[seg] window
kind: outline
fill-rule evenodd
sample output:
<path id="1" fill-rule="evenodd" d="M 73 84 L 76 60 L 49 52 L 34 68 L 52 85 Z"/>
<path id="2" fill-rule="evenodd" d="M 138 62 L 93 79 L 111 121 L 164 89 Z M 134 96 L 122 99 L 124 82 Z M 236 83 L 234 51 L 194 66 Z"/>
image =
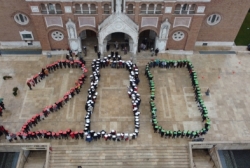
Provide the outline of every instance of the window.
<path id="1" fill-rule="evenodd" d="M 129 4 L 128 6 L 127 13 L 129 14 L 133 14 L 134 13 L 133 10 L 133 4 Z"/>
<path id="2" fill-rule="evenodd" d="M 22 34 L 22 37 L 25 39 L 31 39 L 32 37 L 32 35 L 30 34 Z"/>
<path id="3" fill-rule="evenodd" d="M 109 14 L 110 13 L 109 9 L 109 5 L 107 4 L 105 4 L 104 7 L 104 14 Z"/>
<path id="4" fill-rule="evenodd" d="M 89 14 L 89 9 L 87 4 L 83 4 L 82 6 L 83 14 Z"/>
<path id="5" fill-rule="evenodd" d="M 79 4 L 75 4 L 75 13 L 80 14 L 81 14 L 81 8 Z"/>
<path id="6" fill-rule="evenodd" d="M 180 5 L 182 4 L 178 4 L 175 6 L 175 10 L 174 13 L 177 14 L 195 14 L 196 6 L 195 4 L 190 5 L 188 4 L 184 4 Z"/>
<path id="7" fill-rule="evenodd" d="M 41 13 L 43 14 L 47 14 L 47 9 L 45 5 L 46 4 L 41 4 L 40 8 L 41 6 Z"/>
<path id="8" fill-rule="evenodd" d="M 56 41 L 60 41 L 63 40 L 64 36 L 62 32 L 58 31 L 54 31 L 51 33 L 51 37 Z"/>
<path id="9" fill-rule="evenodd" d="M 162 6 L 161 4 L 158 4 L 156 8 L 155 14 L 161 14 Z"/>
<path id="10" fill-rule="evenodd" d="M 146 14 L 146 4 L 142 4 L 141 7 L 141 12 L 139 13 Z"/>
<path id="11" fill-rule="evenodd" d="M 148 14 L 154 14 L 154 4 L 150 4 L 148 8 Z"/>
<path id="12" fill-rule="evenodd" d="M 92 14 L 96 14 L 96 6 L 93 4 L 91 4 L 90 7 L 90 13 Z"/>
<path id="13" fill-rule="evenodd" d="M 189 14 L 195 14 L 196 5 L 195 4 L 191 5 L 191 6 L 189 10 Z"/>
<path id="14" fill-rule="evenodd" d="M 207 23 L 210 25 L 215 25 L 219 23 L 221 19 L 221 16 L 218 14 L 214 14 L 210 15 L 207 19 Z"/>
<path id="15" fill-rule="evenodd" d="M 185 35 L 184 32 L 180 31 L 175 32 L 172 36 L 173 40 L 178 41 L 182 41 L 180 40 L 184 39 Z"/>
<path id="16" fill-rule="evenodd" d="M 59 4 L 57 4 L 55 5 L 56 9 L 56 13 L 58 14 L 62 14 L 62 12 L 61 5 Z"/>
<path id="17" fill-rule="evenodd" d="M 19 13 L 17 13 L 14 17 L 14 19 L 17 23 L 21 25 L 25 25 L 29 23 L 29 20 L 27 16 L 23 14 Z"/>
<path id="18" fill-rule="evenodd" d="M 49 15 L 50 14 L 55 14 L 55 9 L 53 4 L 49 3 L 48 6 Z"/>
<path id="19" fill-rule="evenodd" d="M 60 14 L 64 13 L 62 11 L 61 5 L 57 3 L 58 4 L 54 4 L 51 3 L 47 4 L 41 4 L 40 6 L 42 15 L 43 14 Z"/>
<path id="20" fill-rule="evenodd" d="M 33 40 L 34 40 L 34 39 L 33 35 L 31 31 L 27 31 L 26 30 L 19 32 L 22 40 L 28 41 Z"/>
<path id="21" fill-rule="evenodd" d="M 187 14 L 188 12 L 189 5 L 188 4 L 184 4 L 182 7 L 181 14 Z"/>
<path id="22" fill-rule="evenodd" d="M 175 9 L 174 13 L 176 14 L 180 14 L 181 9 L 181 5 L 179 4 L 178 3 L 175 7 Z"/>

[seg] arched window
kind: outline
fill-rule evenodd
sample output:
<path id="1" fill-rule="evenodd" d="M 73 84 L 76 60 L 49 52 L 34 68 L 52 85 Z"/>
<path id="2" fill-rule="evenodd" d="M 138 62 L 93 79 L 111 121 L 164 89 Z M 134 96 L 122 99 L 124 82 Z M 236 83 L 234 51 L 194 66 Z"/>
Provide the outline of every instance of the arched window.
<path id="1" fill-rule="evenodd" d="M 80 14 L 81 14 L 81 9 L 80 4 L 75 4 L 75 13 Z"/>
<path id="2" fill-rule="evenodd" d="M 150 4 L 148 8 L 148 14 L 154 14 L 154 4 Z"/>
<path id="3" fill-rule="evenodd" d="M 188 4 L 184 4 L 182 7 L 181 14 L 187 14 L 188 12 L 189 5 Z"/>
<path id="4" fill-rule="evenodd" d="M 189 10 L 189 14 L 195 14 L 196 5 L 194 4 L 192 4 Z"/>
<path id="5" fill-rule="evenodd" d="M 48 8 L 49 14 L 55 14 L 55 8 L 53 4 L 49 3 L 47 6 Z"/>
<path id="6" fill-rule="evenodd" d="M 175 9 L 174 13 L 176 14 L 180 14 L 181 9 L 181 5 L 179 4 L 178 3 L 175 7 Z"/>
<path id="7" fill-rule="evenodd" d="M 95 4 L 91 4 L 90 6 L 90 10 L 91 12 L 89 13 L 93 14 L 96 14 L 96 8 Z"/>
<path id="8" fill-rule="evenodd" d="M 60 6 L 60 4 L 57 4 L 55 5 L 56 11 L 57 14 L 62 14 L 61 4 Z"/>
<path id="9" fill-rule="evenodd" d="M 47 9 L 45 5 L 46 4 L 41 4 L 40 9 L 41 7 L 41 13 L 43 14 L 47 14 Z"/>
<path id="10" fill-rule="evenodd" d="M 133 14 L 134 13 L 133 10 L 133 4 L 129 4 L 128 6 L 127 13 L 129 14 Z"/>
<path id="11" fill-rule="evenodd" d="M 156 8 L 155 14 L 161 14 L 162 6 L 161 4 L 158 4 Z"/>
<path id="12" fill-rule="evenodd" d="M 104 6 L 104 14 L 109 14 L 110 12 L 109 6 L 110 5 L 106 4 Z"/>
<path id="13" fill-rule="evenodd" d="M 139 13 L 146 14 L 146 4 L 142 4 L 141 7 L 141 12 Z"/>
<path id="14" fill-rule="evenodd" d="M 89 14 L 89 9 L 87 4 L 83 4 L 82 6 L 83 14 Z"/>

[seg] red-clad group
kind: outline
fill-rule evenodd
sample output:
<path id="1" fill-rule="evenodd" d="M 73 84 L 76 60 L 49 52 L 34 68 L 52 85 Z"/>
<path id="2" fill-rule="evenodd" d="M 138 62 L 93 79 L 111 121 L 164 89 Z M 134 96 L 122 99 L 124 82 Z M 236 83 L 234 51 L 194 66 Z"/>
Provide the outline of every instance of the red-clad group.
<path id="1" fill-rule="evenodd" d="M 68 68 L 81 68 L 83 72 L 87 72 L 87 68 L 86 70 L 85 66 L 82 61 L 78 60 L 71 60 L 73 61 L 67 60 L 60 60 L 58 61 L 53 63 L 47 66 L 45 67 L 47 68 L 42 68 L 41 72 L 35 75 L 30 79 L 26 82 L 31 91 L 33 86 L 34 88 L 35 86 L 35 85 L 47 76 L 51 73 L 57 70 L 57 69 Z"/>
<path id="2" fill-rule="evenodd" d="M 40 121 L 45 119 L 50 114 L 62 108 L 69 100 L 70 99 L 76 95 L 74 94 L 79 94 L 80 90 L 81 89 L 86 77 L 84 74 L 87 70 L 84 65 L 85 61 L 79 60 L 70 61 L 68 60 L 61 60 L 47 66 L 46 68 L 42 68 L 42 71 L 29 80 L 27 82 L 28 87 L 31 89 L 39 82 L 51 73 L 52 73 L 58 69 L 67 68 L 81 68 L 83 72 L 83 74 L 81 75 L 75 83 L 75 86 L 70 89 L 62 98 L 53 104 L 46 107 L 38 114 L 35 115 L 23 125 L 20 131 L 15 134 L 11 133 L 2 126 L 0 126 L 0 136 L 4 134 L 6 135 L 6 140 L 7 138 L 10 142 L 14 139 L 16 141 L 19 136 L 19 139 L 29 139 L 48 138 L 46 139 L 54 138 L 65 139 L 69 136 L 73 137 L 77 139 L 80 137 L 83 138 L 83 131 L 77 132 L 71 132 L 71 130 L 55 132 L 47 131 L 44 130 L 31 132 L 30 129 L 34 126 Z"/>

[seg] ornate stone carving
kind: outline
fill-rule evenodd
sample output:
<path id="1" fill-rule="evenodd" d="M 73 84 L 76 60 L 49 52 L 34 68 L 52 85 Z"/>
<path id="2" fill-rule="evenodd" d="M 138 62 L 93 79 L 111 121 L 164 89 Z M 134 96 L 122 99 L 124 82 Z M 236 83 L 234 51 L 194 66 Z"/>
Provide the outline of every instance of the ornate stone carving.
<path id="1" fill-rule="evenodd" d="M 122 4 L 122 0 L 116 0 L 116 13 L 121 13 Z"/>
<path id="2" fill-rule="evenodd" d="M 133 42 L 133 53 L 135 54 L 137 50 L 136 45 L 137 47 L 138 39 L 138 25 L 135 24 L 129 17 L 122 13 L 118 14 L 120 15 L 114 14 L 111 15 L 106 19 L 98 26 L 99 32 L 99 40 L 98 38 L 99 44 L 99 48 L 101 53 L 103 53 L 103 48 L 102 44 L 103 44 L 105 38 L 109 35 L 116 32 L 122 32 L 129 35 L 132 38 Z"/>
<path id="3" fill-rule="evenodd" d="M 168 19 L 166 19 L 166 21 L 161 24 L 160 34 L 159 38 L 160 36 L 160 39 L 167 39 L 168 37 L 168 35 L 170 27 L 170 22 L 169 24 Z"/>

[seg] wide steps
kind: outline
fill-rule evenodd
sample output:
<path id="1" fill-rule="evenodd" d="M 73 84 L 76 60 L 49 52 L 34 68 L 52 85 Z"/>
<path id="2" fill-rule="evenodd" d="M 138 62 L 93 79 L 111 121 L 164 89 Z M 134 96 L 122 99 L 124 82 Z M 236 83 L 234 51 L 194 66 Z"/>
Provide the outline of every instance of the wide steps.
<path id="1" fill-rule="evenodd" d="M 97 146 L 88 146 L 90 147 L 82 146 L 52 146 L 52 151 L 50 152 L 50 156 L 49 167 L 54 168 L 60 167 L 60 168 L 64 167 L 71 168 L 79 166 L 98 167 L 157 167 L 180 168 L 189 168 L 189 155 L 188 151 L 187 146 L 107 146 L 103 147 Z"/>

